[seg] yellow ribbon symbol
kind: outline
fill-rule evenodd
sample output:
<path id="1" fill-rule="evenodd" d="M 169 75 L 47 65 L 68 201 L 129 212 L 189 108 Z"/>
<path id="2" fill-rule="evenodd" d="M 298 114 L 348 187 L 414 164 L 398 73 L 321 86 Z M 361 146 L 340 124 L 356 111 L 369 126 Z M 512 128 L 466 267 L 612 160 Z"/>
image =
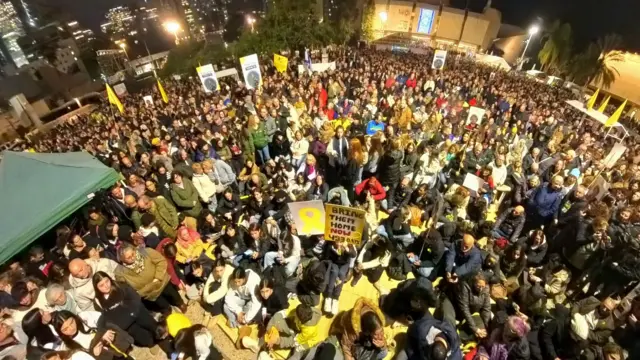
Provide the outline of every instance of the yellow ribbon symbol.
<path id="1" fill-rule="evenodd" d="M 303 226 L 300 231 L 304 234 L 318 234 L 324 232 L 324 225 L 323 223 L 324 217 L 322 213 L 319 209 L 315 208 L 303 208 L 299 210 L 298 216 L 303 221 Z"/>

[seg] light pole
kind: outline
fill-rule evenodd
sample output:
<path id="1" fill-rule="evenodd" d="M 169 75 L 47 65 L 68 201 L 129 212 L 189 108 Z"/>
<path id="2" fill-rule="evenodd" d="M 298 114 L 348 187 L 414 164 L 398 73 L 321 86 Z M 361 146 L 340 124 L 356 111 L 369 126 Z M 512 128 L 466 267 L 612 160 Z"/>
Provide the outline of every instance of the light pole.
<path id="1" fill-rule="evenodd" d="M 523 66 L 525 56 L 530 43 L 534 35 L 538 33 L 540 29 L 538 25 L 534 25 L 529 28 L 528 32 L 529 36 L 527 40 L 526 39 L 526 44 L 522 54 L 519 60 L 518 70 L 521 71 Z"/>
<path id="2" fill-rule="evenodd" d="M 173 34 L 175 38 L 175 44 L 178 45 L 179 43 L 179 39 L 177 34 L 178 32 L 181 28 L 179 23 L 174 21 L 168 21 L 163 24 L 165 28 L 168 32 Z"/>
<path id="3" fill-rule="evenodd" d="M 128 53 L 126 49 L 127 45 L 125 44 L 127 43 L 122 42 L 118 43 L 118 45 L 124 52 L 127 59 L 127 62 L 130 62 L 130 57 L 129 59 Z"/>
<path id="4" fill-rule="evenodd" d="M 251 31 L 253 34 L 254 30 L 254 25 L 256 21 L 256 19 L 251 16 L 248 16 L 247 18 L 247 22 L 250 24 L 251 28 Z"/>

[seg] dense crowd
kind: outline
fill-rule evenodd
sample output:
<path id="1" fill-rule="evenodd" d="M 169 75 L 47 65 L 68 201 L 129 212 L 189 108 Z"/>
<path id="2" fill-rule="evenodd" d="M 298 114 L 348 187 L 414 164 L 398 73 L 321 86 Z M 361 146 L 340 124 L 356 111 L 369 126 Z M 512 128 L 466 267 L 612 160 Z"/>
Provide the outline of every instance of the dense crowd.
<path id="1" fill-rule="evenodd" d="M 156 89 L 123 97 L 124 115 L 105 104 L 89 115 L 65 123 L 23 147 L 25 151 L 48 152 L 86 151 L 122 174 L 122 180 L 91 203 L 83 223 L 56 229 L 57 245 L 52 251 L 37 245 L 11 263 L 0 276 L 0 359 L 127 359 L 133 346 L 147 348 L 155 358 L 221 359 L 206 325 L 192 324 L 182 315 L 189 302 L 199 302 L 208 317 L 222 315 L 239 334 L 237 346 L 250 349 L 266 360 L 273 349 L 291 349 L 291 359 L 382 360 L 392 351 L 399 360 L 517 360 L 640 359 L 640 298 L 628 294 L 640 280 L 640 148 L 631 137 L 623 141 L 628 149 L 615 164 L 605 160 L 616 139 L 605 135 L 605 129 L 565 105 L 570 92 L 475 63 L 461 54 L 449 53 L 444 71 L 431 70 L 431 56 L 342 48 L 329 53 L 337 68 L 323 73 L 297 72 L 298 59 L 292 57 L 286 73 L 277 72 L 268 58 L 262 60 L 262 88 L 250 91 L 242 82 L 223 79 L 220 91 L 206 94 L 197 78 L 164 81 L 169 103 L 163 103 Z M 361 243 L 325 241 L 322 235 L 299 235 L 287 204 L 312 199 L 366 210 L 366 224 Z M 350 310 L 339 312 L 343 285 L 369 281 L 379 293 L 379 299 L 359 298 Z M 406 341 L 394 348 L 383 328 L 406 324 Z M 321 317 L 334 317 L 328 339 L 318 330 Z M 461 186 L 470 173 L 482 180 L 477 188 Z M 467 120 L 471 107 L 485 108 L 484 115 Z M 258 324 L 260 339 L 251 338 L 250 324 Z M 144 103 L 142 96 L 152 94 L 156 100 L 153 106 Z M 287 312 L 294 297 L 301 304 Z M 386 289 L 387 277 L 399 285 Z"/>

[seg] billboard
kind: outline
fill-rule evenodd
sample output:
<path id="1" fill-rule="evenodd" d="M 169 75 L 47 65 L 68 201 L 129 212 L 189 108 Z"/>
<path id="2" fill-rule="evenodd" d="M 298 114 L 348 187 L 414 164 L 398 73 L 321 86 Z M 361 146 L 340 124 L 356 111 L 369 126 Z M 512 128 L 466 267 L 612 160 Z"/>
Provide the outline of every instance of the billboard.
<path id="1" fill-rule="evenodd" d="M 433 9 L 429 9 L 421 8 L 420 11 L 419 18 L 416 31 L 417 33 L 426 34 L 430 34 L 432 30 L 434 22 L 435 16 L 435 12 Z"/>

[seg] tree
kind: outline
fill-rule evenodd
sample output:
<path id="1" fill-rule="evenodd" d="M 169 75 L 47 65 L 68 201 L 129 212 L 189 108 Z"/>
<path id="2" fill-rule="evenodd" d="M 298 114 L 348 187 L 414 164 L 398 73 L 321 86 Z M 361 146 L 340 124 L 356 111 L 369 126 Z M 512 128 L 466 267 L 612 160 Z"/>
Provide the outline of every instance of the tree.
<path id="1" fill-rule="evenodd" d="M 609 34 L 604 37 L 599 38 L 596 42 L 590 44 L 585 51 L 577 55 L 572 65 L 571 74 L 575 82 L 582 83 L 586 86 L 592 83 L 600 85 L 607 90 L 619 75 L 618 71 L 615 67 L 615 63 L 620 62 L 624 60 L 623 52 L 619 50 L 623 45 L 622 38 L 616 34 Z"/>
<path id="2" fill-rule="evenodd" d="M 373 26 L 375 15 L 375 5 L 374 0 L 368 0 L 366 4 L 363 12 L 362 23 L 362 29 L 361 38 L 368 42 L 373 40 Z"/>
<path id="3" fill-rule="evenodd" d="M 558 69 L 560 65 L 567 62 L 571 55 L 572 41 L 572 31 L 571 27 L 568 23 L 563 24 L 557 19 L 552 25 L 548 31 L 543 34 L 542 39 L 544 43 L 543 47 L 538 54 L 538 58 L 542 66 L 542 70 L 551 73 L 558 73 Z"/>

